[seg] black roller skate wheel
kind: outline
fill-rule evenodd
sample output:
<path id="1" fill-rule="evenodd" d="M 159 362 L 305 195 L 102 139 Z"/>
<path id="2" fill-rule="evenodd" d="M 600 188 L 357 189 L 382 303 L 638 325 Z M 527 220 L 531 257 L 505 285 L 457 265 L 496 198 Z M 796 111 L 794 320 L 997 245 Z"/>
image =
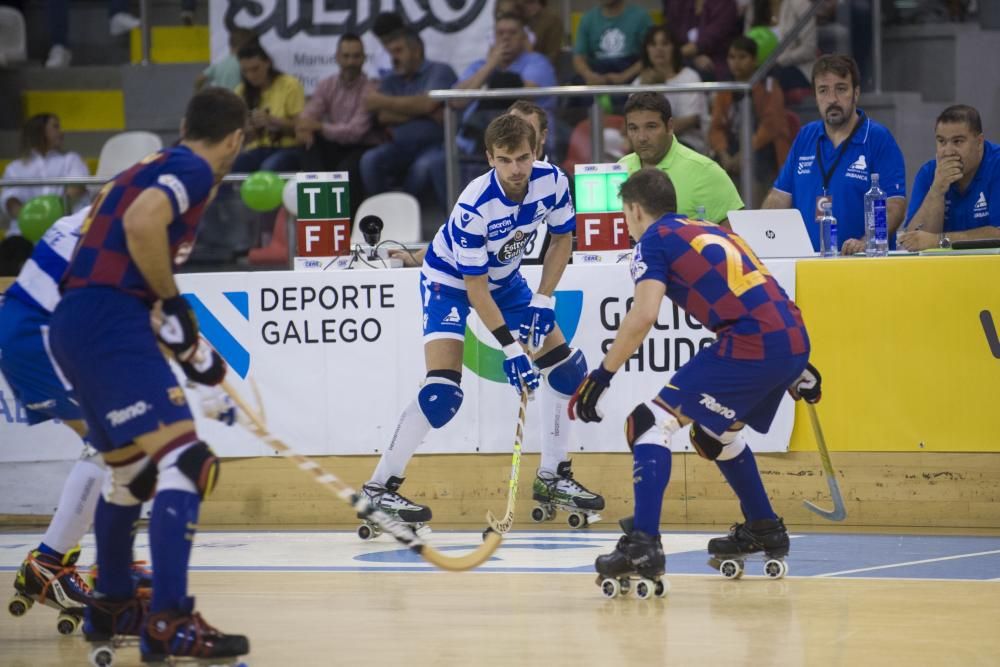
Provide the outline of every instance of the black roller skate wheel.
<path id="1" fill-rule="evenodd" d="M 25 600 L 19 597 L 16 597 L 9 601 L 8 607 L 8 611 L 12 616 L 17 617 L 23 616 L 28 611 L 29 607 Z"/>
<path id="2" fill-rule="evenodd" d="M 104 646 L 98 646 L 91 651 L 89 657 L 90 664 L 94 667 L 111 667 L 114 663 L 115 653 L 110 647 Z"/>
<path id="3" fill-rule="evenodd" d="M 58 617 L 57 624 L 57 631 L 62 635 L 72 635 L 78 626 L 80 621 L 77 617 L 70 614 L 62 614 Z"/>
<path id="4" fill-rule="evenodd" d="M 363 524 L 357 528 L 357 533 L 358 537 L 364 541 L 367 541 L 375 537 L 375 532 L 372 527 L 367 524 Z"/>
<path id="5" fill-rule="evenodd" d="M 585 517 L 582 513 L 573 512 L 568 515 L 567 520 L 568 525 L 572 528 L 577 529 L 582 527 L 586 525 Z"/>
<path id="6" fill-rule="evenodd" d="M 741 577 L 743 573 L 743 565 L 739 560 L 723 560 L 719 567 L 720 574 L 729 579 L 737 579 Z"/>
<path id="7" fill-rule="evenodd" d="M 618 581 L 611 578 L 606 578 L 601 581 L 600 586 L 604 596 L 609 599 L 613 599 L 619 595 L 621 591 L 621 589 Z"/>
<path id="8" fill-rule="evenodd" d="M 773 579 L 779 579 L 784 577 L 787 573 L 787 565 L 784 561 L 777 559 L 771 559 L 765 562 L 764 567 L 765 575 Z"/>
<path id="9" fill-rule="evenodd" d="M 539 506 L 535 506 L 531 511 L 531 518 L 534 522 L 539 523 L 544 522 L 548 518 L 547 513 L 543 507 Z"/>

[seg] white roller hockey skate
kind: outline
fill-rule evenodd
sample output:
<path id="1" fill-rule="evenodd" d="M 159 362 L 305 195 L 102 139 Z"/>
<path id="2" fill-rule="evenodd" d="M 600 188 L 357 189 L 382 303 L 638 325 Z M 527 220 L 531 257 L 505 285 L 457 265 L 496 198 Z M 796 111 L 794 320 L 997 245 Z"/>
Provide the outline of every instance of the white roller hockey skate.
<path id="1" fill-rule="evenodd" d="M 759 556 L 764 559 L 764 573 L 767 577 L 775 579 L 783 578 L 789 572 L 785 559 L 789 552 L 790 540 L 782 519 L 778 518 L 733 524 L 727 537 L 711 538 L 708 544 L 709 559 L 708 564 L 729 579 L 740 579 L 745 571 L 745 563 L 748 558 Z"/>
<path id="2" fill-rule="evenodd" d="M 599 512 L 605 508 L 605 500 L 601 495 L 591 492 L 573 478 L 570 460 L 558 464 L 556 476 L 539 471 L 534 481 L 533 488 L 533 498 L 537 503 L 531 512 L 531 519 L 538 523 L 554 519 L 557 510 L 568 512 L 567 522 L 570 527 L 576 529 L 584 528 L 600 520 Z"/>
<path id="3" fill-rule="evenodd" d="M 373 506 L 390 516 L 399 520 L 411 526 L 419 537 L 423 537 L 430 533 L 431 529 L 427 524 L 432 517 L 430 508 L 413 502 L 397 492 L 405 479 L 393 476 L 387 480 L 384 486 L 375 482 L 369 482 L 362 487 L 362 492 L 366 495 Z M 378 537 L 382 531 L 378 524 L 365 520 L 357 529 L 358 536 L 363 540 L 370 540 Z"/>

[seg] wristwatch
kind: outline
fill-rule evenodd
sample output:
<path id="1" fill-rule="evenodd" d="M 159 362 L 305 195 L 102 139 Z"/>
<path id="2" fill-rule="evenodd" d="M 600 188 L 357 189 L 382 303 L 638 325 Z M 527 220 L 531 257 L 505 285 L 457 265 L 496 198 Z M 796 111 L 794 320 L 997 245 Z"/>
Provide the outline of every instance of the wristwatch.
<path id="1" fill-rule="evenodd" d="M 939 240 L 938 247 L 942 249 L 951 249 L 952 245 L 950 238 L 945 234 L 943 233 L 939 235 Z"/>

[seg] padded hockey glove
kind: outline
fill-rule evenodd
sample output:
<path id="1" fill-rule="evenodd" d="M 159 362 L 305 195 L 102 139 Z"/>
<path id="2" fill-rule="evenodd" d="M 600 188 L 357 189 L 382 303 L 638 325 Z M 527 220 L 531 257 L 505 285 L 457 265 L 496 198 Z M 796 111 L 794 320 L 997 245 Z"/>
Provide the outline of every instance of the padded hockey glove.
<path id="1" fill-rule="evenodd" d="M 809 363 L 800 376 L 796 379 L 788 390 L 791 396 L 796 400 L 803 399 L 812 404 L 818 403 L 821 398 L 821 385 L 822 379 L 818 370 Z"/>
<path id="2" fill-rule="evenodd" d="M 603 415 L 599 409 L 598 405 L 603 392 L 609 388 L 613 374 L 604 369 L 603 365 L 599 365 L 596 369 L 589 374 L 581 383 L 571 398 L 567 406 L 569 418 L 572 420 L 577 418 L 586 423 L 602 421 Z"/>
<path id="3" fill-rule="evenodd" d="M 161 303 L 162 317 L 157 334 L 162 343 L 171 350 L 178 362 L 188 362 L 197 350 L 199 341 L 198 328 L 198 323 L 193 311 L 188 302 L 183 296 L 178 295 L 167 299 L 163 299 Z"/>
<path id="4" fill-rule="evenodd" d="M 503 368 L 510 384 L 516 388 L 519 394 L 522 390 L 522 386 L 531 392 L 538 388 L 540 380 L 539 376 L 531 361 L 520 345 L 516 343 L 510 343 L 503 348 L 506 358 L 503 363 Z"/>
<path id="5" fill-rule="evenodd" d="M 227 370 L 227 365 L 220 355 L 206 342 L 199 338 L 195 353 L 190 356 L 188 361 L 180 361 L 180 366 L 187 377 L 196 383 L 209 386 L 217 385 L 224 380 Z"/>
<path id="6" fill-rule="evenodd" d="M 555 328 L 555 297 L 536 293 L 532 297 L 526 316 L 519 329 L 519 339 L 522 344 L 527 345 L 533 350 L 539 349 L 544 339 Z"/>

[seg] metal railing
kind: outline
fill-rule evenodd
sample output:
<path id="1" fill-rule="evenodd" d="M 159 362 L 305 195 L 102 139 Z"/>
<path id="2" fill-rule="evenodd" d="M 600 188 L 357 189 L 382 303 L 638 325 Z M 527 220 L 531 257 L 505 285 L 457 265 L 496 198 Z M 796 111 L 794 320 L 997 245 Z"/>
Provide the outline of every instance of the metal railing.
<path id="1" fill-rule="evenodd" d="M 0 178 L 0 188 L 21 186 L 28 187 L 81 185 L 88 186 L 102 185 L 112 179 L 96 176 L 65 176 L 63 177 L 26 178 Z M 251 174 L 249 173 L 228 174 L 223 178 L 223 182 L 244 182 Z M 295 173 L 282 172 L 277 174 L 282 179 L 286 180 L 296 177 Z"/>
<path id="2" fill-rule="evenodd" d="M 469 101 L 488 99 L 525 99 L 541 97 L 595 97 L 599 95 L 626 96 L 635 92 L 676 93 L 710 93 L 725 91 L 744 93 L 741 103 L 741 134 L 743 145 L 749 146 L 753 131 L 752 127 L 751 84 L 742 82 L 713 82 L 707 83 L 676 85 L 662 84 L 646 85 L 590 86 L 577 85 L 573 86 L 538 87 L 477 90 L 433 90 L 428 93 L 430 98 L 444 102 L 444 142 L 448 206 L 453 206 L 458 196 L 457 134 L 459 110 L 446 103 L 455 100 Z M 592 154 L 596 161 L 603 152 L 603 111 L 595 99 L 590 109 Z M 752 151 L 741 151 L 741 195 L 747 204 L 753 201 L 753 185 L 751 173 Z"/>

